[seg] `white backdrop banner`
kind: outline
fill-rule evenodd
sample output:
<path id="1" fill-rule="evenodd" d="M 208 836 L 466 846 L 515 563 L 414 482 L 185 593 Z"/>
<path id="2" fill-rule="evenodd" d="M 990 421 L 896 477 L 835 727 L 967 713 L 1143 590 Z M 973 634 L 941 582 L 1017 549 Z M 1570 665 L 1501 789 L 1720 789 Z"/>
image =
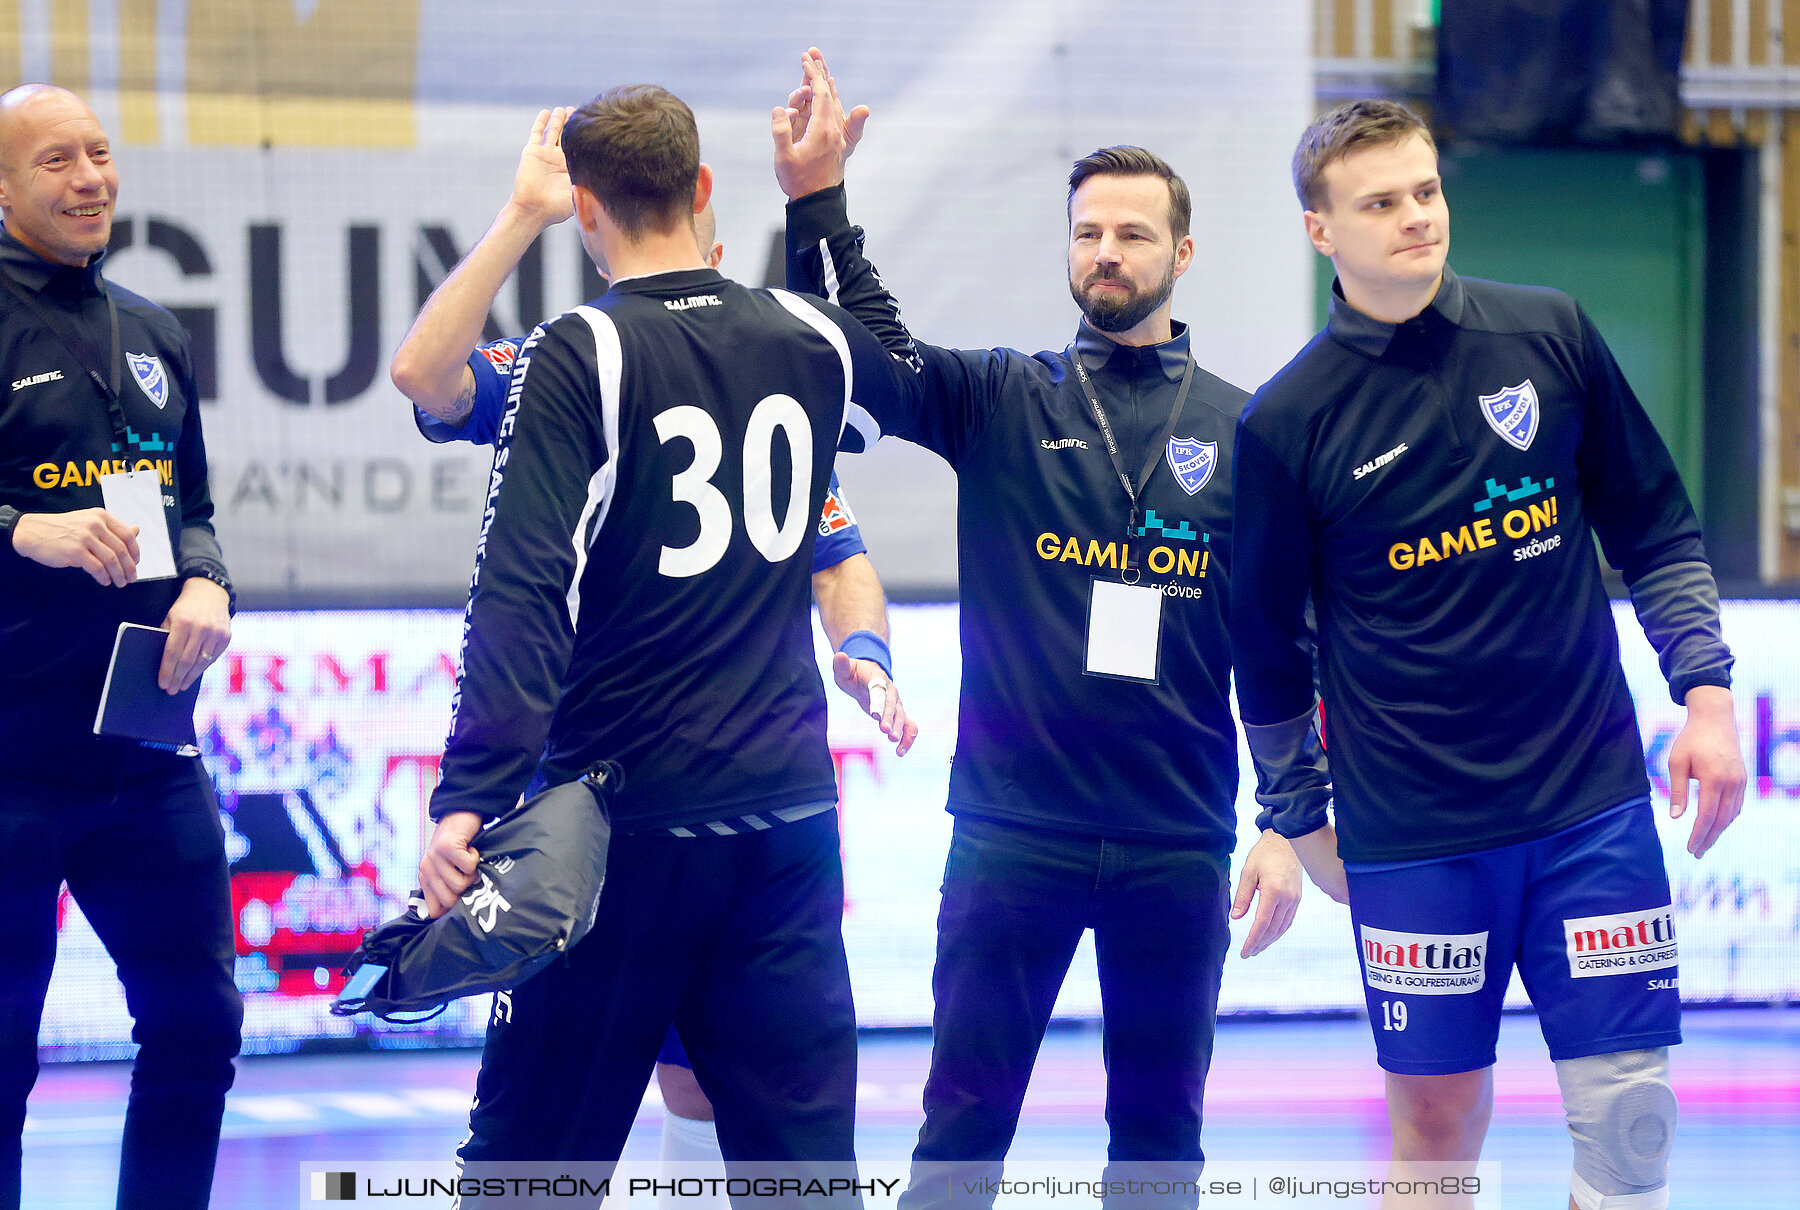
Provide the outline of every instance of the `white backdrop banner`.
<path id="1" fill-rule="evenodd" d="M 57 35 L 19 5 L 19 69 L 26 78 L 52 76 L 90 95 L 116 137 L 122 185 L 113 279 L 175 309 L 195 335 L 222 543 L 236 579 L 252 600 L 376 604 L 405 600 L 451 603 L 465 588 L 488 458 L 485 450 L 424 443 L 387 376 L 387 363 L 426 294 L 483 233 L 507 195 L 519 148 L 540 106 L 578 104 L 606 86 L 645 80 L 664 84 L 693 104 L 712 166 L 727 273 L 754 285 L 778 278 L 783 199 L 773 181 L 768 114 L 795 83 L 805 47 L 825 47 L 849 101 L 871 103 L 876 114 L 850 168 L 851 209 L 918 337 L 944 346 L 1062 348 L 1078 321 L 1066 287 L 1066 176 L 1072 160 L 1101 145 L 1131 141 L 1160 152 L 1193 190 L 1197 262 L 1178 288 L 1176 316 L 1192 324 L 1202 365 L 1250 389 L 1272 374 L 1308 337 L 1312 271 L 1286 162 L 1311 109 L 1310 4 L 1161 0 L 1124 9 L 1096 0 L 928 0 L 901 6 L 829 6 L 802 14 L 716 0 L 633 5 L 563 0 L 533 5 L 529 24 L 473 0 L 367 5 L 340 0 L 251 0 L 223 7 L 157 0 L 134 8 L 94 5 L 91 25 Z M 875 557 L 891 588 L 943 595 L 955 589 L 954 478 L 933 455 L 891 443 L 841 467 Z M 521 332 L 597 291 L 570 227 L 545 237 L 493 310 L 490 336 Z"/>

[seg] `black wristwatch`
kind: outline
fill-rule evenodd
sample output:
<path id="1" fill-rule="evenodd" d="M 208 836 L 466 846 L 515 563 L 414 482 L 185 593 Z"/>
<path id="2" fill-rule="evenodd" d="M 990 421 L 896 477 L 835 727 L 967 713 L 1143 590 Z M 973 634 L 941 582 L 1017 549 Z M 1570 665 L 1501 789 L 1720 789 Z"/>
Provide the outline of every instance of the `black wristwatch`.
<path id="1" fill-rule="evenodd" d="M 228 613 L 234 617 L 237 610 L 237 599 L 235 591 L 229 579 L 222 573 L 216 570 L 208 569 L 203 569 L 191 573 L 191 578 L 203 578 L 217 585 L 226 591 L 228 595 Z"/>
<path id="2" fill-rule="evenodd" d="M 7 548 L 11 548 L 16 524 L 23 514 L 16 508 L 9 506 L 0 506 L 0 544 Z"/>

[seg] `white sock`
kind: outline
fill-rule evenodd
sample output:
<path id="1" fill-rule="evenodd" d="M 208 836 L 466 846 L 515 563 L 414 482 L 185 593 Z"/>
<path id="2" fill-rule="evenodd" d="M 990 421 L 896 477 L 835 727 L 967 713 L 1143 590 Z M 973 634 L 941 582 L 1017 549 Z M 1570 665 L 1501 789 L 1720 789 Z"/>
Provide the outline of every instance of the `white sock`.
<path id="1" fill-rule="evenodd" d="M 660 1148 L 661 1180 L 685 1178 L 722 1178 L 725 1174 L 716 1128 L 712 1122 L 681 1117 L 665 1109 Z M 729 1203 L 721 1189 L 716 1197 L 703 1198 L 658 1196 L 659 1210 L 727 1210 Z"/>

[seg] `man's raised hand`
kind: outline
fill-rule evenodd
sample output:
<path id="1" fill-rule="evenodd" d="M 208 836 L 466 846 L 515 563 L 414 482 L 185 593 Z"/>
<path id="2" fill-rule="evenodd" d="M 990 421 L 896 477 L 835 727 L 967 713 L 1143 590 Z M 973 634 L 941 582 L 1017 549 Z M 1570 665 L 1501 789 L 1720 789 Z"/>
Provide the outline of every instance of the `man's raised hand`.
<path id="1" fill-rule="evenodd" d="M 845 113 L 834 78 L 830 75 L 821 52 L 811 47 L 802 58 L 803 82 L 789 97 L 787 105 L 772 110 L 772 133 L 775 144 L 775 171 L 784 193 L 792 200 L 839 184 L 844 180 L 844 165 L 860 140 L 871 111 L 864 105 Z"/>
<path id="2" fill-rule="evenodd" d="M 561 141 L 564 124 L 573 110 L 567 107 L 540 110 L 523 151 L 514 182 L 510 204 L 544 228 L 563 222 L 573 214 L 572 189 Z"/>

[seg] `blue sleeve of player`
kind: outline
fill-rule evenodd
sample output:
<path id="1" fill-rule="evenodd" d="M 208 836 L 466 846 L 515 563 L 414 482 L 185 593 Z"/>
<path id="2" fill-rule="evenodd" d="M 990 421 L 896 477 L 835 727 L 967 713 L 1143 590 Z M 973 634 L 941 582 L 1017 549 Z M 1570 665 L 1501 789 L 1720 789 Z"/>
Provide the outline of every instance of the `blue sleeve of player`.
<path id="1" fill-rule="evenodd" d="M 818 526 L 818 536 L 814 548 L 812 570 L 814 574 L 826 570 L 867 549 L 834 471 Z"/>
<path id="2" fill-rule="evenodd" d="M 474 378 L 475 388 L 471 415 L 462 427 L 449 425 L 415 406 L 415 421 L 422 435 L 431 441 L 441 443 L 460 440 L 480 444 L 493 445 L 497 438 L 499 422 L 504 413 L 514 363 L 522 341 L 515 338 L 506 338 L 477 347 L 467 361 Z"/>

